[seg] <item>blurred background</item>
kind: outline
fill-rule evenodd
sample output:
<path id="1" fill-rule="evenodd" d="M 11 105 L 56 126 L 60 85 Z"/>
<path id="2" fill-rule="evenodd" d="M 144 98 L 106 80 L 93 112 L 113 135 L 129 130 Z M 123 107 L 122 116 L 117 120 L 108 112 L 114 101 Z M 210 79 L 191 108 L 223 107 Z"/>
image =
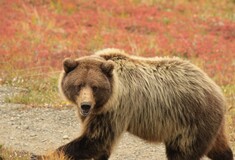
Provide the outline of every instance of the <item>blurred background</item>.
<path id="1" fill-rule="evenodd" d="M 234 151 L 235 149 L 235 0 L 174 0 L 170 1 L 162 0 L 111 0 L 107 1 L 95 0 L 0 0 L 0 86 L 6 86 L 22 88 L 25 91 L 12 97 L 8 97 L 6 101 L 12 103 L 26 104 L 31 107 L 61 107 L 67 105 L 58 95 L 57 82 L 62 66 L 62 62 L 65 57 L 78 57 L 91 54 L 100 49 L 107 48 L 118 48 L 124 50 L 129 54 L 138 55 L 146 57 L 153 56 L 177 56 L 189 60 L 204 70 L 222 89 L 228 101 L 227 113 L 228 133 Z"/>

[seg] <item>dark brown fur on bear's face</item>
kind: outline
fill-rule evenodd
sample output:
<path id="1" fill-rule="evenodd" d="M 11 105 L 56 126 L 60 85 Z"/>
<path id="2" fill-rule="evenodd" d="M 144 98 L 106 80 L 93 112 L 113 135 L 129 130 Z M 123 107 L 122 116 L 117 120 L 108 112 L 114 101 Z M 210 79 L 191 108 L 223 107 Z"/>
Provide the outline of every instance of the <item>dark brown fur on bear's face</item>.
<path id="1" fill-rule="evenodd" d="M 94 58 L 85 58 L 76 60 L 68 59 L 64 59 L 64 69 L 65 73 L 62 79 L 61 86 L 63 92 L 67 99 L 76 104 L 82 116 L 87 116 L 93 113 L 98 113 L 101 108 L 108 100 L 112 92 L 112 82 L 113 78 L 112 73 L 114 65 L 110 62 L 103 60 L 98 59 L 93 57 Z"/>

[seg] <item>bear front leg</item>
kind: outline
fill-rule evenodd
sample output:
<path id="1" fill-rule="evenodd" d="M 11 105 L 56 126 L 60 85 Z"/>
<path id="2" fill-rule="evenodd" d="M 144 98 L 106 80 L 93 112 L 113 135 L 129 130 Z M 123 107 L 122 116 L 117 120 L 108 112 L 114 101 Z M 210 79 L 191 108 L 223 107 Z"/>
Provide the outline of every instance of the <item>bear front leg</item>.
<path id="1" fill-rule="evenodd" d="M 57 152 L 62 152 L 68 157 L 74 160 L 86 159 L 90 159 L 92 158 L 96 160 L 107 160 L 109 157 L 114 143 L 121 133 L 120 130 L 117 134 L 117 131 L 115 121 L 112 120 L 112 116 L 109 112 L 105 114 L 95 115 L 93 117 L 89 117 L 89 119 L 85 120 L 84 125 L 84 131 L 82 135 L 78 138 L 63 146 L 57 149 Z"/>
<path id="2" fill-rule="evenodd" d="M 57 153 L 61 153 L 61 152 L 67 157 L 73 160 L 89 159 L 93 158 L 97 160 L 106 160 L 109 158 L 110 154 L 109 147 L 105 147 L 105 145 L 101 140 L 97 139 L 93 139 L 86 136 L 82 136 L 78 138 L 63 146 L 59 147 L 56 151 Z"/>

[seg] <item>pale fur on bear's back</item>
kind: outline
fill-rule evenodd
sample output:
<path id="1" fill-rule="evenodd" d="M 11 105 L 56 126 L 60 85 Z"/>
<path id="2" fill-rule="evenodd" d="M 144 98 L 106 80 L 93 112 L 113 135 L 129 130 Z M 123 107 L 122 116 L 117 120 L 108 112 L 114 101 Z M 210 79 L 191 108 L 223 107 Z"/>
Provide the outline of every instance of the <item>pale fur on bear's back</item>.
<path id="1" fill-rule="evenodd" d="M 187 61 L 174 57 L 173 58 L 163 57 L 145 58 L 134 56 L 129 56 L 123 51 L 116 49 L 105 49 L 95 53 L 96 56 L 100 56 L 109 61 L 113 61 L 115 65 L 113 73 L 114 77 L 114 84 L 112 97 L 104 107 L 108 110 L 114 110 L 118 120 L 122 119 L 122 125 L 117 125 L 116 130 L 123 130 L 123 128 L 132 133 L 144 139 L 154 142 L 162 141 L 166 142 L 169 140 L 175 139 L 177 135 L 188 136 L 181 139 L 185 139 L 185 144 L 178 144 L 186 146 L 194 141 L 199 130 L 206 133 L 210 129 L 206 136 L 211 137 L 215 136 L 222 122 L 225 106 L 224 98 L 219 88 L 204 72 L 194 65 Z"/>

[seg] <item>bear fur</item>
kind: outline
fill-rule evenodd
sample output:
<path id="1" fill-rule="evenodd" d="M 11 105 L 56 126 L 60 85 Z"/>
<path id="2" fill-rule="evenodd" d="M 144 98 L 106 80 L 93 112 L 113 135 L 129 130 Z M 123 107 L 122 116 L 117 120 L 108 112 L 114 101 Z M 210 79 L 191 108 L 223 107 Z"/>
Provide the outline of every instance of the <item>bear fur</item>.
<path id="1" fill-rule="evenodd" d="M 205 155 L 214 160 L 233 160 L 233 154 L 229 146 L 224 133 L 225 99 L 219 87 L 199 68 L 187 61 L 179 58 L 158 57 L 150 58 L 131 56 L 117 49 L 105 49 L 95 53 L 94 55 L 82 57 L 77 59 L 64 59 L 64 70 L 60 79 L 60 90 L 66 99 L 77 106 L 78 112 L 83 125 L 81 136 L 67 144 L 57 149 L 57 152 L 64 152 L 66 156 L 76 160 L 83 159 L 90 159 L 105 160 L 109 158 L 113 148 L 121 136 L 126 131 L 149 142 L 163 142 L 166 147 L 166 153 L 168 160 L 198 160 Z"/>

